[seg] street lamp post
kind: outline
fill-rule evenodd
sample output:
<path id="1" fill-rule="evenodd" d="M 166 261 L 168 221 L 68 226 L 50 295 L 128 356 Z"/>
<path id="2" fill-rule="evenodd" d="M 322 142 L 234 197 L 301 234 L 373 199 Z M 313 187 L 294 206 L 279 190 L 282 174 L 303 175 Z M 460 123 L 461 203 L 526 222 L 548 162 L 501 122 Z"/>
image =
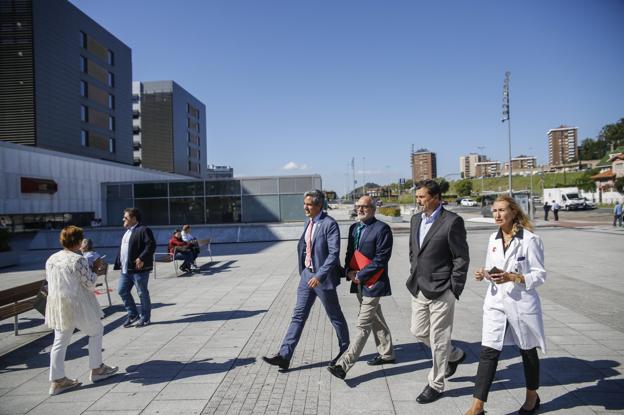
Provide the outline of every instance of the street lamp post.
<path id="1" fill-rule="evenodd" d="M 509 87 L 510 73 L 508 70 L 505 74 L 504 86 L 503 95 L 503 109 L 501 122 L 507 121 L 508 127 L 508 139 L 509 161 L 509 178 L 508 182 L 510 196 L 513 195 L 512 186 L 512 163 L 511 140 L 510 113 L 510 106 Z"/>

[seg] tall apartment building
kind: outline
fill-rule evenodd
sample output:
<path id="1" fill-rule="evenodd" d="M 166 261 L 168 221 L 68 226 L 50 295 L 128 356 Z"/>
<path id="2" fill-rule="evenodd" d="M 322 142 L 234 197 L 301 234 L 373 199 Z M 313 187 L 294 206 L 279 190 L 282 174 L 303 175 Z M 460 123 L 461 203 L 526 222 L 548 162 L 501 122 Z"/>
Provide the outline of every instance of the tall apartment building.
<path id="1" fill-rule="evenodd" d="M 415 182 L 423 180 L 432 179 L 437 177 L 437 172 L 436 153 L 428 151 L 427 149 L 420 149 L 411 154 L 412 174 L 412 180 Z"/>
<path id="2" fill-rule="evenodd" d="M 478 177 L 476 173 L 476 163 L 484 161 L 487 161 L 487 157 L 484 155 L 480 155 L 475 153 L 471 153 L 464 156 L 460 156 L 459 161 L 460 167 L 460 171 L 462 178 L 469 178 Z"/>
<path id="3" fill-rule="evenodd" d="M 0 140 L 73 154 L 128 164 L 132 164 L 131 79 L 131 49 L 101 26 L 66 0 L 0 0 L 1 29 L 0 35 Z"/>
<path id="4" fill-rule="evenodd" d="M 475 177 L 498 177 L 501 173 L 501 168 L 500 161 L 482 161 L 484 162 L 479 162 L 475 164 Z"/>
<path id="5" fill-rule="evenodd" d="M 207 165 L 206 136 L 206 113 L 204 104 L 176 83 L 168 79 L 168 81 L 132 82 L 133 154 L 134 165 L 174 173 L 182 174 L 201 178 L 206 176 Z"/>
<path id="6" fill-rule="evenodd" d="M 550 129 L 548 133 L 549 165 L 554 166 L 565 164 L 577 159 L 578 159 L 578 127 L 570 127 L 562 125 L 558 128 Z"/>

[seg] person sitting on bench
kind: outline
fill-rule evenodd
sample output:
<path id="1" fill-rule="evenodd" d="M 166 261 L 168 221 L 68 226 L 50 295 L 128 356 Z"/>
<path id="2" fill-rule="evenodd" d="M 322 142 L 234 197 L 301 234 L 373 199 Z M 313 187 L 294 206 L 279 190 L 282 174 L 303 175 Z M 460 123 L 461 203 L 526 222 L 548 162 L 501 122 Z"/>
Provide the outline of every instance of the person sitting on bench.
<path id="1" fill-rule="evenodd" d="M 198 239 L 190 233 L 191 228 L 189 224 L 185 224 L 182 228 L 181 236 L 182 240 L 186 242 L 191 244 L 191 251 L 193 255 L 193 262 L 191 267 L 194 271 L 199 269 L 196 264 L 196 259 L 199 254 L 200 250 L 199 243 Z"/>
<path id="2" fill-rule="evenodd" d="M 183 264 L 180 266 L 180 270 L 187 272 L 191 272 L 191 265 L 194 259 L 193 254 L 191 251 L 191 246 L 188 242 L 184 242 L 181 237 L 181 233 L 180 229 L 175 229 L 171 238 L 168 244 L 168 250 L 171 255 L 177 260 L 182 260 Z"/>

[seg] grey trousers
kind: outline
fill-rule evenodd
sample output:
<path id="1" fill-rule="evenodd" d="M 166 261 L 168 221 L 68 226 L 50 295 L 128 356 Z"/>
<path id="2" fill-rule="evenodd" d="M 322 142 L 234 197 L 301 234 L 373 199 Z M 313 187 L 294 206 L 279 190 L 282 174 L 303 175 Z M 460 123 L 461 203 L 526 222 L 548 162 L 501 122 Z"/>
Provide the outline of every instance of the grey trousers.
<path id="1" fill-rule="evenodd" d="M 420 291 L 417 297 L 412 297 L 412 313 L 411 332 L 417 339 L 431 348 L 432 356 L 432 368 L 428 375 L 428 382 L 430 387 L 439 392 L 444 391 L 444 376 L 448 361 L 456 361 L 462 357 L 463 351 L 451 344 L 451 338 L 454 315 L 455 296 L 448 289 L 443 295 L 433 300 L 427 299 Z"/>
<path id="2" fill-rule="evenodd" d="M 372 331 L 379 355 L 385 360 L 394 359 L 394 354 L 391 333 L 382 313 L 380 302 L 380 297 L 363 297 L 361 293 L 357 293 L 358 300 L 360 304 L 357 326 L 357 332 L 348 349 L 341 357 L 337 363 L 346 372 L 354 365 L 360 356 L 368 338 Z"/>

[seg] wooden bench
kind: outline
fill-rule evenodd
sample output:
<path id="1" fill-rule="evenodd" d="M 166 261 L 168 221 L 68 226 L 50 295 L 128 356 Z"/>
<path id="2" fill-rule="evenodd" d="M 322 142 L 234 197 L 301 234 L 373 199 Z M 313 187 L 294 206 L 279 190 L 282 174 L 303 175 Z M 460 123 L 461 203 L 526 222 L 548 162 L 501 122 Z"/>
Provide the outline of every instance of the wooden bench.
<path id="1" fill-rule="evenodd" d="M 175 259 L 175 253 L 177 250 L 177 246 L 174 249 L 174 254 L 168 253 L 170 252 L 155 252 L 153 258 L 154 268 L 153 266 L 154 274 L 154 279 L 158 278 L 157 277 L 157 262 L 166 263 L 173 263 L 174 272 L 177 278 L 178 274 L 178 269 L 177 261 L 179 261 Z M 211 241 L 210 239 L 204 239 L 200 240 L 197 240 L 200 255 L 203 248 L 210 257 L 210 262 L 212 262 Z"/>
<path id="2" fill-rule="evenodd" d="M 45 279 L 0 291 L 0 321 L 14 316 L 14 332 L 17 337 L 18 334 L 18 315 L 31 310 L 34 309 L 34 301 L 42 286 Z"/>

